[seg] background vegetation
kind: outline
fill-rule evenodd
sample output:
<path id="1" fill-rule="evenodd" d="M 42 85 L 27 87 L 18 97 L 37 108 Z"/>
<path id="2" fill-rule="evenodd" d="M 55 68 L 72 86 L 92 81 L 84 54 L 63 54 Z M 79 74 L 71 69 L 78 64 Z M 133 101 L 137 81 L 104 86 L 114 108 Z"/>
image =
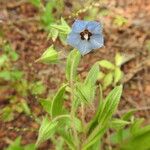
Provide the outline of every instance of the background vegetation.
<path id="1" fill-rule="evenodd" d="M 17 150 L 31 150 L 38 149 L 45 150 L 50 149 L 63 150 L 72 149 L 109 150 L 113 149 L 130 150 L 136 149 L 141 150 L 146 150 L 150 149 L 150 117 L 150 74 L 150 26 L 149 22 L 150 14 L 150 4 L 146 1 L 110 0 L 90 0 L 86 1 L 82 0 L 71 1 L 65 0 L 4 0 L 0 2 L 0 109 L 0 149 Z M 76 18 L 80 19 L 100 21 L 103 25 L 103 32 L 105 40 L 105 46 L 102 48 L 90 53 L 83 57 L 75 50 L 67 45 L 66 38 L 71 29 L 72 24 Z M 80 100 L 77 105 L 73 100 L 76 95 Z M 76 111 L 71 111 L 74 105 Z M 72 120 L 69 119 L 70 111 Z M 121 87 L 123 83 L 123 93 Z M 76 94 L 73 97 L 72 93 Z"/>

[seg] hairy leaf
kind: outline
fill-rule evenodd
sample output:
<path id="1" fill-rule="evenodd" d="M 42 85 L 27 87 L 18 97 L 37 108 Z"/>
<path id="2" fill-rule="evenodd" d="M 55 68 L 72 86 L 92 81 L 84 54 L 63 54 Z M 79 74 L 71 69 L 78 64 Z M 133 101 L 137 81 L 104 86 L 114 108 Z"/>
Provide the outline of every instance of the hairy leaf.
<path id="1" fill-rule="evenodd" d="M 72 50 L 69 55 L 67 59 L 66 70 L 66 76 L 67 80 L 71 81 L 72 80 L 76 80 L 77 70 L 78 65 L 81 57 L 80 53 L 76 50 Z"/>
<path id="2" fill-rule="evenodd" d="M 114 88 L 108 95 L 105 99 L 100 111 L 99 116 L 99 123 L 102 125 L 108 122 L 110 118 L 111 118 L 117 107 L 119 103 L 122 92 L 122 86 L 118 86 Z"/>
<path id="3" fill-rule="evenodd" d="M 52 136 L 56 129 L 56 127 L 58 123 L 59 122 L 54 121 L 50 121 L 47 117 L 45 117 L 42 122 L 39 130 L 38 138 L 36 144 L 37 146 L 41 143 L 49 139 L 50 139 L 51 135 Z"/>
<path id="4" fill-rule="evenodd" d="M 54 117 L 55 117 L 61 114 L 63 109 L 64 96 L 64 92 L 65 94 L 67 84 L 66 84 L 61 87 L 59 89 L 55 96 L 54 96 L 51 107 L 51 116 Z"/>
<path id="5" fill-rule="evenodd" d="M 59 58 L 58 54 L 59 53 L 55 50 L 53 45 L 52 45 L 48 48 L 47 49 L 42 55 L 39 59 L 36 60 L 36 62 L 40 61 L 41 62 L 50 64 L 48 63 L 57 63 L 58 61 L 58 56 Z"/>

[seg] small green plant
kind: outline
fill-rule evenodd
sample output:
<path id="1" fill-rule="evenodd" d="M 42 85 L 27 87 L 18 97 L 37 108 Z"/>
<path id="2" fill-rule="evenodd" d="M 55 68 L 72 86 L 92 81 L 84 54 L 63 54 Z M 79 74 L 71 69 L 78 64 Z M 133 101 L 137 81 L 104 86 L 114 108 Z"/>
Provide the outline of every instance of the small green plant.
<path id="1" fill-rule="evenodd" d="M 80 149 L 84 150 L 89 149 L 96 144 L 97 144 L 104 134 L 110 127 L 109 125 L 113 118 L 112 117 L 116 109 L 119 102 L 122 91 L 122 86 L 117 86 L 109 93 L 107 97 L 103 99 L 101 93 L 98 99 L 99 105 L 96 113 L 93 117 L 90 122 L 85 122 L 85 117 L 84 112 L 86 107 L 92 106 L 95 98 L 95 94 L 97 90 L 102 90 L 101 87 L 96 84 L 100 72 L 99 69 L 99 62 L 93 65 L 87 76 L 85 80 L 79 79 L 77 72 L 77 68 L 81 58 L 80 53 L 76 50 L 72 50 L 67 58 L 66 69 L 66 82 L 61 86 L 56 94 L 51 101 L 47 99 L 48 100 L 42 100 L 40 101 L 43 107 L 47 113 L 47 116 L 43 118 L 43 122 L 42 122 L 39 130 L 39 134 L 36 146 L 39 146 L 43 142 L 51 138 L 54 141 L 58 139 L 53 135 L 58 134 L 63 140 L 62 149 L 66 142 L 69 149 Z M 65 97 L 66 93 L 71 101 L 71 108 L 70 112 L 64 105 Z M 77 111 L 81 111 L 82 107 L 82 113 L 80 117 L 77 115 Z"/>
<path id="2" fill-rule="evenodd" d="M 119 150 L 131 150 L 135 149 L 142 150 L 146 150 L 150 148 L 150 142 L 149 144 L 150 136 L 150 125 L 147 125 L 143 127 L 144 119 L 142 118 L 135 118 L 133 115 L 133 113 L 137 110 L 129 110 L 128 112 L 124 114 L 121 118 L 124 122 L 124 125 L 122 126 L 118 126 L 117 124 L 113 126 L 113 128 L 115 131 L 110 136 L 110 141 L 112 145 L 117 145 Z"/>
<path id="3" fill-rule="evenodd" d="M 124 17 L 121 15 L 116 15 L 114 19 L 114 24 L 120 27 L 128 23 L 128 20 Z"/>
<path id="4" fill-rule="evenodd" d="M 104 147 L 113 149 L 114 146 L 116 149 L 127 150 L 137 149 L 144 150 L 150 147 L 149 143 L 150 137 L 149 126 L 141 127 L 143 120 L 139 119 L 134 119 L 133 114 L 134 111 L 130 111 L 125 114 L 119 118 L 114 116 L 115 112 L 120 101 L 121 96 L 122 92 L 122 85 L 118 85 L 123 77 L 123 73 L 121 70 L 121 66 L 125 61 L 123 56 L 117 53 L 115 57 L 115 64 L 107 60 L 102 60 L 95 63 L 91 68 L 85 79 L 81 78 L 78 73 L 78 66 L 82 57 L 80 56 L 87 53 L 88 48 L 83 50 L 82 44 L 77 46 L 81 48 L 79 51 L 76 49 L 72 50 L 69 54 L 66 61 L 66 71 L 65 69 L 66 80 L 58 90 L 54 96 L 55 97 L 49 97 L 46 99 L 40 99 L 40 103 L 47 114 L 44 117 L 39 129 L 38 136 L 36 143 L 36 148 L 38 148 L 41 144 L 47 140 L 51 139 L 57 149 L 62 150 L 65 148 L 69 150 L 98 150 Z M 58 53 L 52 45 L 51 47 L 47 49 L 39 59 L 39 61 L 49 63 L 55 63 L 61 60 L 60 59 Z M 86 112 L 87 108 L 93 108 L 96 100 L 97 105 L 98 106 L 94 108 L 95 112 L 90 120 L 86 121 Z M 103 97 L 103 92 L 109 85 L 113 85 L 114 89 L 105 97 Z M 75 35 L 77 37 L 78 35 L 73 31 L 69 36 L 71 39 L 70 43 L 74 46 L 73 40 Z M 61 31 L 65 30 L 67 34 L 69 28 L 64 28 L 60 25 L 54 27 Z M 109 145 L 105 145 L 102 139 L 106 138 L 104 137 L 108 138 L 107 141 L 109 141 Z M 65 107 L 64 102 L 66 101 L 70 101 L 70 107 Z M 73 28 L 77 30 L 77 34 L 79 32 L 79 28 Z M 83 36 L 82 39 L 87 39 L 87 36 Z M 139 144 L 145 144 L 144 148 Z M 100 80 L 102 83 L 96 82 Z M 108 132 L 110 136 L 106 136 Z"/>
<path id="5" fill-rule="evenodd" d="M 40 0 L 28 0 L 29 2 L 39 10 L 40 16 L 40 20 L 45 29 L 48 30 L 50 25 L 55 22 L 57 21 L 57 16 L 60 16 L 62 11 L 63 11 L 64 5 L 64 1 L 62 0 L 53 0 L 47 1 L 43 4 L 44 3 Z M 55 10 L 55 14 L 54 12 Z"/>
<path id="6" fill-rule="evenodd" d="M 25 146 L 21 145 L 21 137 L 16 138 L 13 142 L 12 140 L 11 143 L 5 150 L 35 150 L 35 145 L 34 144 L 30 144 L 26 145 Z"/>
<path id="7" fill-rule="evenodd" d="M 24 72 L 18 69 L 15 65 L 16 61 L 18 61 L 19 57 L 18 53 L 15 52 L 15 50 L 13 50 L 10 44 L 6 43 L 3 46 L 2 50 L 3 50 L 1 55 L 0 58 L 0 93 L 2 89 L 2 91 L 5 91 L 12 92 L 12 94 L 10 93 L 4 100 L 6 99 L 9 104 L 1 109 L 0 111 L 1 119 L 6 122 L 10 121 L 14 119 L 14 112 L 16 112 L 20 113 L 24 112 L 25 114 L 30 116 L 32 113 L 28 105 L 27 100 L 27 96 L 30 94 L 38 96 L 44 93 L 46 88 L 41 81 L 28 82 L 25 78 Z"/>
<path id="8" fill-rule="evenodd" d="M 112 85 L 116 86 L 115 85 L 120 82 L 123 77 L 123 72 L 121 70 L 121 66 L 124 60 L 122 59 L 124 59 L 123 56 L 121 56 L 118 52 L 115 57 L 115 62 L 114 64 L 111 62 L 107 60 L 102 60 L 98 62 L 101 68 L 104 68 L 104 71 L 100 71 L 99 76 L 99 80 L 101 81 L 103 89 L 105 89 L 109 86 Z"/>

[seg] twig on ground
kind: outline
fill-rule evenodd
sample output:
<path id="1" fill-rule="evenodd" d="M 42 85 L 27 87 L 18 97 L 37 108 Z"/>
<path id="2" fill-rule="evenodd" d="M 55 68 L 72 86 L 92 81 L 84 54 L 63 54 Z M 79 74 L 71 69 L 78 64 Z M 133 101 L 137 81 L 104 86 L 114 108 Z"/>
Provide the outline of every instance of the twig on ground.
<path id="1" fill-rule="evenodd" d="M 137 111 L 150 111 L 150 106 L 143 106 L 145 107 L 134 108 L 130 108 L 130 110 L 132 110 L 136 112 Z M 116 113 L 121 115 L 129 111 L 129 109 L 125 109 L 125 110 L 118 111 L 118 112 Z"/>
<path id="2" fill-rule="evenodd" d="M 123 82 L 124 83 L 126 83 L 132 79 L 137 73 L 141 71 L 146 67 L 150 67 L 150 57 L 147 58 L 139 64 L 133 69 L 130 71 L 132 72 L 130 72 L 124 77 Z"/>

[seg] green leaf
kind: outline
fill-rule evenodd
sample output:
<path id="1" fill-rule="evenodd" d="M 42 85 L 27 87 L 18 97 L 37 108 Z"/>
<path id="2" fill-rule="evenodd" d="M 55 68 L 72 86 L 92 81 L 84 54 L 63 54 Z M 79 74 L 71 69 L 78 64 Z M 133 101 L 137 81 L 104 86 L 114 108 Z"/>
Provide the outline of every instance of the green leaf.
<path id="1" fill-rule="evenodd" d="M 122 57 L 120 53 L 117 53 L 115 56 L 115 65 L 119 67 L 122 65 L 123 61 L 123 55 Z"/>
<path id="2" fill-rule="evenodd" d="M 10 71 L 1 71 L 0 74 L 0 78 L 4 79 L 5 80 L 11 80 L 11 75 Z"/>
<path id="3" fill-rule="evenodd" d="M 22 78 L 23 74 L 23 72 L 18 70 L 14 70 L 10 71 L 1 71 L 0 74 L 0 78 L 4 79 L 5 80 L 11 80 L 13 81 L 16 80 L 14 81 L 19 80 Z"/>
<path id="4" fill-rule="evenodd" d="M 24 99 L 22 102 L 21 100 L 21 105 L 23 109 L 23 110 L 27 115 L 31 115 L 31 111 L 26 101 Z"/>
<path id="5" fill-rule="evenodd" d="M 99 140 L 96 142 L 91 146 L 86 150 L 101 150 L 101 141 Z"/>
<path id="6" fill-rule="evenodd" d="M 63 149 L 64 145 L 64 139 L 62 137 L 58 137 L 60 138 L 56 138 L 58 139 L 54 141 L 53 139 L 53 142 L 55 146 L 55 150 L 63 150 L 64 148 Z"/>
<path id="7" fill-rule="evenodd" d="M 53 42 L 55 42 L 59 34 L 59 33 L 58 29 L 50 29 L 50 34 L 49 32 L 48 38 L 50 38 L 51 37 Z"/>
<path id="8" fill-rule="evenodd" d="M 14 114 L 12 108 L 11 108 L 7 106 L 5 107 L 1 110 L 2 118 L 3 121 L 8 122 L 14 119 Z"/>
<path id="9" fill-rule="evenodd" d="M 67 45 L 67 42 L 66 41 L 67 35 L 62 33 L 59 33 L 59 38 L 63 45 Z"/>
<path id="10" fill-rule="evenodd" d="M 90 70 L 84 82 L 85 83 L 77 83 L 76 85 L 76 89 L 75 94 L 78 100 L 82 101 L 83 102 L 88 104 L 89 103 L 94 99 L 95 93 L 96 85 L 95 85 L 98 78 L 99 72 L 99 68 L 98 64 L 95 64 Z"/>
<path id="11" fill-rule="evenodd" d="M 82 147 L 82 150 L 86 150 L 97 142 L 98 142 L 105 132 L 107 128 L 106 126 L 101 127 L 100 124 L 99 124 L 89 136 L 84 143 Z"/>
<path id="12" fill-rule="evenodd" d="M 13 61 L 17 61 L 19 57 L 19 56 L 13 49 L 10 53 L 11 58 Z"/>
<path id="13" fill-rule="evenodd" d="M 29 94 L 28 93 L 29 85 L 27 80 L 22 78 L 19 82 L 18 80 L 18 84 L 15 84 L 14 87 L 19 94 L 20 92 L 22 96 L 25 97 Z"/>
<path id="14" fill-rule="evenodd" d="M 4 55 L 0 56 L 0 66 L 4 65 L 4 64 L 8 59 L 7 55 L 3 54 Z"/>
<path id="15" fill-rule="evenodd" d="M 121 72 L 120 68 L 116 67 L 114 71 L 114 84 L 118 83 L 122 78 L 123 76 L 122 70 Z"/>
<path id="16" fill-rule="evenodd" d="M 68 115 L 67 114 L 65 118 L 65 115 L 59 115 L 58 117 L 64 116 L 63 117 L 59 119 L 59 125 L 58 123 L 59 127 L 59 128 L 63 128 L 67 126 L 69 129 L 72 125 L 72 118 Z M 84 130 L 83 129 L 82 123 L 80 119 L 76 117 L 74 117 L 74 126 L 76 130 L 80 133 Z"/>
<path id="17" fill-rule="evenodd" d="M 11 70 L 11 78 L 14 80 L 21 80 L 23 76 L 24 73 L 21 71 L 17 70 L 13 70 L 12 72 Z"/>
<path id="18" fill-rule="evenodd" d="M 99 109 L 98 123 L 94 129 L 92 131 L 83 145 L 83 150 L 85 150 L 91 146 L 99 140 L 105 132 L 107 130 L 109 122 L 111 118 L 117 107 L 120 100 L 121 95 L 122 91 L 122 86 L 118 86 L 114 88 L 109 94 L 104 101 L 100 106 L 102 106 Z"/>
<path id="19" fill-rule="evenodd" d="M 137 110 L 131 110 L 133 109 L 129 110 L 128 111 L 128 112 L 124 113 L 126 114 L 123 114 L 121 118 L 126 121 L 130 121 L 132 116 L 133 116 L 136 111 Z"/>
<path id="20" fill-rule="evenodd" d="M 91 103 L 94 98 L 95 94 L 95 90 L 96 88 L 90 83 L 84 84 L 86 83 L 77 83 L 76 85 L 75 96 L 77 97 L 78 101 L 80 101 L 87 104 Z"/>
<path id="21" fill-rule="evenodd" d="M 35 144 L 29 144 L 24 146 L 24 150 L 36 150 Z"/>
<path id="22" fill-rule="evenodd" d="M 36 7 L 40 7 L 41 3 L 41 0 L 30 0 L 28 1 Z"/>
<path id="23" fill-rule="evenodd" d="M 58 115 L 62 114 L 63 107 L 64 97 L 64 92 L 65 94 L 67 84 L 66 84 L 61 87 L 59 89 L 55 96 L 54 96 L 51 107 L 51 116 L 54 117 L 58 116 Z"/>
<path id="24" fill-rule="evenodd" d="M 47 117 L 45 117 L 42 122 L 40 127 L 39 130 L 38 138 L 36 144 L 37 146 L 43 142 L 49 139 L 50 139 L 51 135 L 52 136 L 56 129 L 58 122 L 54 121 L 50 121 Z"/>
<path id="25" fill-rule="evenodd" d="M 52 100 L 51 102 L 49 98 L 46 99 L 40 99 L 40 103 L 45 111 L 50 114 L 51 114 L 51 108 Z"/>
<path id="26" fill-rule="evenodd" d="M 103 105 L 103 101 L 102 88 L 100 84 L 99 86 L 99 92 L 100 92 L 99 96 L 99 100 L 96 114 L 94 116 L 88 124 L 87 126 L 87 130 L 86 128 L 88 134 L 92 133 L 91 132 L 95 127 L 98 123 L 99 112 L 102 110 L 100 110 L 102 105 Z"/>
<path id="27" fill-rule="evenodd" d="M 105 89 L 110 85 L 112 84 L 113 80 L 113 73 L 111 72 L 107 74 L 106 74 L 103 80 L 103 89 Z"/>
<path id="28" fill-rule="evenodd" d="M 21 137 L 19 137 L 15 139 L 15 141 L 10 144 L 8 148 L 5 149 L 7 150 L 24 150 L 22 146 L 21 145 Z"/>
<path id="29" fill-rule="evenodd" d="M 114 63 L 113 65 L 110 61 L 106 60 L 102 60 L 98 62 L 100 66 L 104 68 L 113 70 L 115 68 Z"/>
<path id="30" fill-rule="evenodd" d="M 39 95 L 44 93 L 46 89 L 46 88 L 42 82 L 40 81 L 35 81 L 37 82 L 33 82 L 30 86 L 31 93 L 34 95 Z"/>
<path id="31" fill-rule="evenodd" d="M 130 131 L 133 135 L 138 132 L 141 127 L 142 127 L 142 123 L 144 122 L 144 119 L 142 118 L 138 119 L 136 119 L 133 123 L 130 128 Z"/>
<path id="32" fill-rule="evenodd" d="M 66 71 L 66 76 L 67 80 L 71 81 L 76 80 L 77 70 L 78 65 L 80 61 L 81 57 L 80 53 L 76 50 L 72 50 L 67 58 Z"/>
<path id="33" fill-rule="evenodd" d="M 36 62 L 40 61 L 41 62 L 50 64 L 48 63 L 57 63 L 58 62 L 58 58 L 59 56 L 57 51 L 55 50 L 53 45 L 51 45 L 42 55 L 37 61 L 36 59 Z"/>
<path id="34" fill-rule="evenodd" d="M 14 51 L 10 44 L 6 44 L 5 46 L 4 44 L 4 50 L 6 54 L 10 57 L 12 61 L 14 61 L 18 60 L 19 56 L 17 52 L 15 52 L 15 49 Z"/>
<path id="35" fill-rule="evenodd" d="M 105 74 L 104 73 L 100 71 L 98 76 L 98 80 L 102 80 L 105 76 Z"/>
<path id="36" fill-rule="evenodd" d="M 76 129 L 79 133 L 83 131 L 83 128 L 81 120 L 76 117 L 74 119 L 74 125 Z M 72 121 L 71 119 L 71 123 L 72 125 Z"/>
<path id="37" fill-rule="evenodd" d="M 66 130 L 62 129 L 64 130 L 59 130 L 59 132 L 58 132 L 67 144 L 71 150 L 77 150 L 75 149 L 74 140 L 72 134 L 72 132 L 71 134 L 69 130 Z"/>
<path id="38" fill-rule="evenodd" d="M 41 20 L 44 25 L 47 26 L 48 26 L 52 23 L 53 23 L 55 19 L 53 15 L 53 9 L 55 6 L 55 1 L 52 1 L 52 0 L 48 2 L 47 1 L 46 6 L 41 16 Z"/>
<path id="39" fill-rule="evenodd" d="M 122 85 L 120 86 L 118 86 L 113 89 L 108 95 L 105 99 L 103 104 L 100 109 L 99 116 L 99 123 L 102 125 L 107 124 L 110 119 L 115 111 L 119 103 L 122 92 Z"/>
<path id="40" fill-rule="evenodd" d="M 61 19 L 61 24 L 52 24 L 51 23 L 50 28 L 55 29 L 57 29 L 60 33 L 65 34 L 66 34 L 66 35 L 70 33 L 71 29 L 69 25 L 67 23 L 62 17 Z"/>
<path id="41" fill-rule="evenodd" d="M 90 83 L 93 87 L 95 85 L 98 78 L 99 72 L 99 67 L 97 63 L 93 65 L 86 78 L 84 83 L 86 84 Z"/>
<path id="42" fill-rule="evenodd" d="M 110 127 L 115 129 L 118 130 L 121 128 L 122 128 L 127 125 L 131 123 L 130 122 L 120 119 L 112 119 L 110 125 Z"/>
<path id="43" fill-rule="evenodd" d="M 129 138 L 130 134 L 129 128 L 125 129 L 121 129 L 118 131 L 111 134 L 110 139 L 111 143 L 114 144 L 120 144 L 121 143 L 122 145 L 122 141 L 127 140 L 125 139 Z"/>
<path id="44" fill-rule="evenodd" d="M 122 26 L 128 23 L 128 20 L 124 17 L 120 15 L 117 15 L 114 20 L 114 24 L 115 24 L 120 27 L 121 26 Z"/>
<path id="45" fill-rule="evenodd" d="M 133 136 L 126 141 L 122 144 L 120 150 L 135 150 L 133 149 L 142 150 L 146 150 L 150 149 L 150 125 L 148 125 L 142 128 L 139 128 L 139 129 L 134 136 Z"/>

